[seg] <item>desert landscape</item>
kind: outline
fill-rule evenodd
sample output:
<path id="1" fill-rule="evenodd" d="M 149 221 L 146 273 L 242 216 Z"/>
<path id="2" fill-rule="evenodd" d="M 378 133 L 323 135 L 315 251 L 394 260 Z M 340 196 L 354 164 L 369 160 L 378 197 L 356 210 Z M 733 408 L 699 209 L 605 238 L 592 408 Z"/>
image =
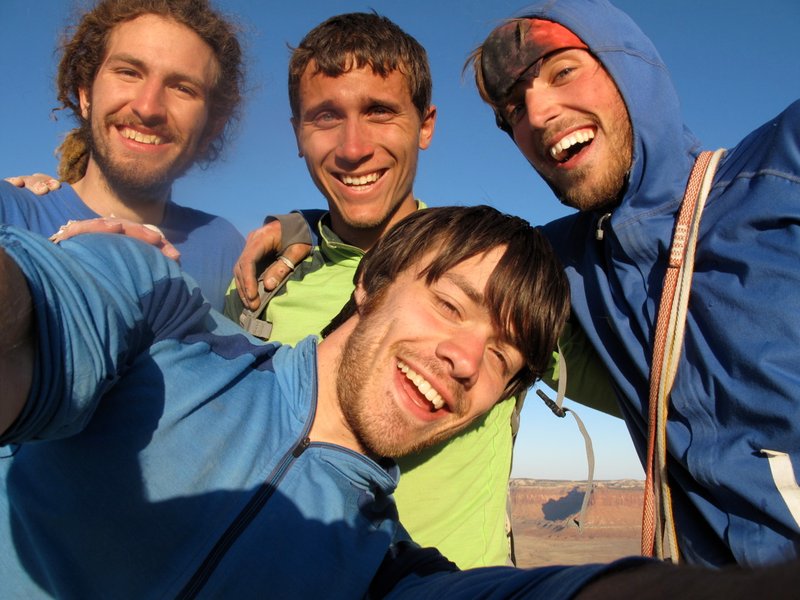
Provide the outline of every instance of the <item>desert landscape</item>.
<path id="1" fill-rule="evenodd" d="M 595 481 L 584 522 L 579 529 L 575 521 L 579 513 L 587 482 L 526 479 L 512 479 L 510 487 L 511 495 L 511 508 L 517 566 L 524 567 L 559 564 L 574 564 L 590 562 L 607 562 L 623 556 L 640 554 L 641 516 L 644 482 L 635 480 Z"/>

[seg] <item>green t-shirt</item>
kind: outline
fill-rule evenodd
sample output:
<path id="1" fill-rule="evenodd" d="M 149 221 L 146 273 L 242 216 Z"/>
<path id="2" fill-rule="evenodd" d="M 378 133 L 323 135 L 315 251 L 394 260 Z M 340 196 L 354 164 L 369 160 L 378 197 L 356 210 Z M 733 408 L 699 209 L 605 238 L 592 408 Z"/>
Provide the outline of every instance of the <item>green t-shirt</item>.
<path id="1" fill-rule="evenodd" d="M 422 546 L 434 546 L 461 568 L 508 564 L 509 546 L 506 531 L 506 500 L 512 453 L 510 417 L 515 404 L 513 399 L 502 402 L 455 438 L 417 454 L 398 459 L 402 475 L 395 496 L 401 521 L 414 540 Z M 326 224 L 327 216 L 319 223 L 320 243 L 306 260 L 298 266 L 284 287 L 269 303 L 265 316 L 273 325 L 271 340 L 293 344 L 310 334 L 319 334 L 347 301 L 354 288 L 353 277 L 364 252 L 341 241 Z M 226 314 L 238 321 L 238 315 L 226 307 Z"/>

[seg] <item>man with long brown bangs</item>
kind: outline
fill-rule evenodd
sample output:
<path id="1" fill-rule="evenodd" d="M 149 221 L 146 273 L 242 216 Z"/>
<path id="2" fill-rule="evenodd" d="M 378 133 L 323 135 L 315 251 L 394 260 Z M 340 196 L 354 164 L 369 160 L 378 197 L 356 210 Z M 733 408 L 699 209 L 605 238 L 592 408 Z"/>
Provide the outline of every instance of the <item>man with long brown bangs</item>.
<path id="1" fill-rule="evenodd" d="M 31 192 L 0 181 L 0 221 L 59 239 L 58 231 L 74 222 L 106 216 L 157 227 L 149 233 L 152 242 L 165 247 L 197 281 L 213 306 L 220 309 L 234 263 L 244 241 L 232 224 L 222 218 L 177 204 L 172 199 L 172 184 L 194 164 L 208 165 L 221 153 L 229 125 L 238 117 L 243 81 L 242 54 L 234 26 L 213 9 L 207 0 L 103 0 L 82 16 L 63 46 L 58 73 L 58 101 L 79 122 L 60 147 L 59 177 L 66 183 L 40 199 Z M 108 231 L 125 232 L 123 222 L 108 222 Z"/>
<path id="2" fill-rule="evenodd" d="M 393 225 L 422 206 L 412 193 L 420 152 L 432 143 L 436 114 L 432 99 L 432 83 L 426 52 L 418 42 L 387 18 L 366 12 L 335 15 L 310 31 L 292 52 L 289 67 L 289 97 L 298 149 L 316 186 L 325 197 L 329 210 L 315 225 L 318 240 L 310 257 L 300 263 L 267 304 L 242 318 L 242 295 L 256 307 L 261 303 L 255 289 L 244 284 L 227 296 L 226 314 L 262 338 L 293 344 L 309 334 L 319 333 L 351 293 L 354 273 L 363 254 Z M 491 413 L 448 443 L 399 459 L 402 476 L 396 495 L 401 519 L 414 539 L 425 546 L 435 546 L 461 567 L 509 564 L 510 545 L 507 534 L 506 503 L 512 448 L 511 414 L 516 403 L 511 399 L 498 405 Z M 263 237 L 271 241 L 272 225 L 250 234 L 250 249 Z M 432 391 L 426 407 L 433 412 L 437 401 Z M 245 254 L 237 265 L 238 273 L 247 262 Z"/>
<path id="3" fill-rule="evenodd" d="M 618 598 L 622 589 L 639 598 L 795 598 L 800 572 L 797 563 L 751 571 L 684 568 L 635 557 L 609 564 L 529 569 L 490 567 L 461 571 L 434 549 L 416 546 L 400 526 L 391 493 L 399 473 L 391 458 L 454 435 L 505 396 L 527 388 L 547 367 L 556 338 L 569 310 L 568 283 L 545 237 L 524 222 L 486 207 L 419 210 L 400 222 L 364 257 L 353 297 L 321 342 L 312 335 L 294 347 L 260 343 L 207 305 L 175 263 L 156 250 L 126 237 L 87 235 L 56 245 L 33 233 L 0 225 L 0 434 L 0 578 L 4 598 L 147 598 L 426 599 L 522 598 L 556 600 Z M 415 379 L 435 389 L 436 411 L 430 411 Z"/>
<path id="4" fill-rule="evenodd" d="M 419 553 L 399 524 L 392 495 L 399 473 L 392 459 L 455 435 L 508 395 L 529 387 L 545 368 L 568 309 L 567 282 L 545 238 L 524 221 L 487 207 L 418 210 L 391 229 L 360 262 L 357 286 L 345 310 L 321 342 L 311 335 L 293 347 L 260 343 L 208 306 L 176 264 L 155 249 L 123 236 L 83 235 L 56 245 L 33 233 L 0 225 L 0 402 L 0 444 L 6 451 L 0 463 L 0 583 L 9 597 L 77 597 L 362 598 L 376 577 L 377 590 L 389 590 L 406 567 L 424 564 L 450 572 L 456 568 L 432 551 Z M 124 264 L 126 277 L 115 276 Z"/>

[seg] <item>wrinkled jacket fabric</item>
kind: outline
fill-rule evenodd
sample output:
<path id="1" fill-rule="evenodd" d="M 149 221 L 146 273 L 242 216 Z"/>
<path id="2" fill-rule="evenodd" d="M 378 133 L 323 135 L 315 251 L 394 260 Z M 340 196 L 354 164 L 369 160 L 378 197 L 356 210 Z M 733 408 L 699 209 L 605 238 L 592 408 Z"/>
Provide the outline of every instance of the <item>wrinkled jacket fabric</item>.
<path id="1" fill-rule="evenodd" d="M 800 472 L 800 192 L 800 103 L 796 102 L 729 150 L 720 163 L 702 216 L 683 349 L 671 398 L 667 431 L 669 477 L 682 557 L 694 562 L 718 565 L 726 563 L 759 564 L 797 556 L 800 543 L 800 491 L 795 474 Z M 559 22 L 577 34 L 591 49 L 615 81 L 628 108 L 633 128 L 633 162 L 622 201 L 603 225 L 603 241 L 594 237 L 602 212 L 576 213 L 543 227 L 564 262 L 571 286 L 573 315 L 608 368 L 618 391 L 620 407 L 640 457 L 646 456 L 648 390 L 655 322 L 675 219 L 695 157 L 704 149 L 682 122 L 675 90 L 655 48 L 629 17 L 602 0 L 556 0 L 537 4 L 519 13 Z"/>
<path id="2" fill-rule="evenodd" d="M 307 441 L 317 402 L 316 343 L 309 337 L 295 348 L 259 343 L 218 313 L 210 312 L 197 287 L 158 251 L 121 236 L 81 236 L 57 246 L 40 237 L 0 226 L 0 243 L 23 270 L 35 301 L 38 350 L 32 390 L 22 414 L 0 438 L 0 594 L 3 598 L 189 598 L 357 598 L 363 596 L 390 545 L 403 535 L 391 495 L 400 472 L 390 460 L 382 465 L 339 445 Z"/>
<path id="3" fill-rule="evenodd" d="M 21 268 L 34 298 L 37 350 L 31 393 L 21 415 L 0 437 L 0 592 L 2 598 L 330 598 L 457 599 L 523 597 L 531 599 L 566 600 L 594 578 L 643 563 L 637 559 L 597 565 L 522 570 L 496 566 L 460 572 L 435 550 L 416 547 L 399 525 L 392 496 L 399 470 L 391 460 L 375 461 L 343 447 L 307 439 L 317 404 L 316 340 L 307 337 L 295 348 L 259 343 L 206 305 L 195 285 L 155 249 L 121 236 L 85 235 L 57 246 L 31 233 L 0 225 L 0 246 Z"/>

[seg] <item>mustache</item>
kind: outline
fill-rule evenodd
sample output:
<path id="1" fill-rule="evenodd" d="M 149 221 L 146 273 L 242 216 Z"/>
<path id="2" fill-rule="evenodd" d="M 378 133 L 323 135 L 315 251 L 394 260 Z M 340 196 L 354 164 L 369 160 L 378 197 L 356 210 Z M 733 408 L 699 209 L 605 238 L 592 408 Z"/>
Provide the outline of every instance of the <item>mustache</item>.
<path id="1" fill-rule="evenodd" d="M 134 129 L 144 129 L 147 134 L 156 135 L 169 142 L 182 142 L 181 136 L 167 124 L 162 124 L 154 126 L 146 124 L 140 120 L 129 117 L 120 117 L 116 115 L 108 115 L 104 120 L 104 124 L 108 127 L 128 127 Z"/>

